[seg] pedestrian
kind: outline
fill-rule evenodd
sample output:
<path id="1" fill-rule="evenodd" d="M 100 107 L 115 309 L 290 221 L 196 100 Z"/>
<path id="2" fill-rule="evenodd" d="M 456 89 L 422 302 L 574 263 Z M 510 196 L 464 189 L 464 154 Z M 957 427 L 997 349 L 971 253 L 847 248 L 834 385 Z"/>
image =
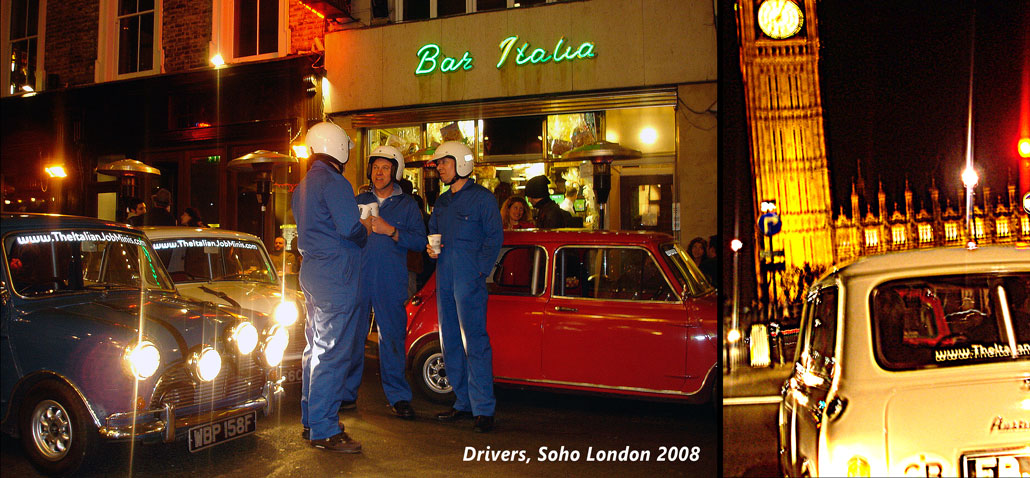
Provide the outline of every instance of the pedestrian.
<path id="1" fill-rule="evenodd" d="M 209 227 L 203 220 L 198 210 L 192 207 L 186 207 L 180 217 L 180 223 L 182 226 L 193 227 Z"/>
<path id="2" fill-rule="evenodd" d="M 359 453 L 362 446 L 346 434 L 338 420 L 338 412 L 341 402 L 341 388 L 347 371 L 351 366 L 356 335 L 367 333 L 360 328 L 366 311 L 360 302 L 361 286 L 359 271 L 361 248 L 365 246 L 370 230 L 370 222 L 361 220 L 352 187 L 343 174 L 353 142 L 342 128 L 332 122 L 321 122 L 309 128 L 305 141 L 311 152 L 311 167 L 294 192 L 293 202 L 298 234 L 298 244 L 304 263 L 300 276 L 300 285 L 305 297 L 308 319 L 305 324 L 306 345 L 302 358 L 303 373 L 301 403 L 303 435 L 315 448 L 344 453 Z"/>
<path id="3" fill-rule="evenodd" d="M 146 202 L 136 197 L 131 197 L 126 199 L 126 213 L 127 213 L 125 221 L 129 223 L 130 225 L 138 227 L 143 225 L 143 217 L 147 210 Z"/>
<path id="4" fill-rule="evenodd" d="M 698 266 L 711 284 L 717 288 L 722 288 L 720 281 L 719 258 L 719 242 L 717 234 L 709 237 L 706 248 L 706 252 Z"/>
<path id="5" fill-rule="evenodd" d="M 526 196 L 536 210 L 535 217 L 535 221 L 538 228 L 545 229 L 560 228 L 569 226 L 571 215 L 560 208 L 550 197 L 548 188 L 549 180 L 546 176 L 541 175 L 532 178 L 528 181 L 525 190 Z"/>
<path id="6" fill-rule="evenodd" d="M 427 253 L 434 259 L 439 259 L 437 267 L 437 304 L 441 339 L 447 378 L 455 393 L 455 401 L 450 410 L 437 414 L 437 419 L 448 422 L 473 417 L 475 432 L 488 432 L 494 428 L 495 399 L 493 391 L 492 352 L 486 328 L 487 289 L 486 279 L 498 257 L 503 240 L 503 230 L 496 199 L 489 190 L 469 179 L 474 167 L 473 151 L 461 142 L 449 141 L 438 146 L 433 156 L 442 181 L 450 188 L 437 199 L 429 224 L 429 234 L 442 234 L 441 251 L 437 253 L 427 244 Z"/>
<path id="7" fill-rule="evenodd" d="M 163 188 L 159 188 L 154 195 L 152 195 L 153 208 L 148 210 L 143 217 L 143 224 L 150 226 L 173 226 L 177 225 L 177 221 L 171 211 L 171 205 L 172 197 L 171 192 Z"/>
<path id="8" fill-rule="evenodd" d="M 399 183 L 403 176 L 404 160 L 402 153 L 392 146 L 379 146 L 368 157 L 368 177 L 373 187 L 372 191 L 357 195 L 358 205 L 378 204 L 378 216 L 370 215 L 372 233 L 362 251 L 361 268 L 366 318 L 370 307 L 374 312 L 379 334 L 379 359 L 382 387 L 393 414 L 404 419 L 415 419 L 415 412 L 411 405 L 412 392 L 405 376 L 405 345 L 407 318 L 404 304 L 408 297 L 408 281 L 407 256 L 409 251 L 424 251 L 427 242 L 426 229 L 417 203 L 412 196 L 405 194 Z M 362 366 L 357 366 L 345 381 L 343 401 L 356 399 L 361 379 Z M 364 349 L 362 341 L 354 343 L 355 363 L 363 363 Z"/>
<path id="9" fill-rule="evenodd" d="M 286 274 L 291 274 L 296 272 L 294 255 L 285 249 L 285 239 L 281 236 L 274 238 L 273 249 L 269 254 L 273 264 L 278 272 L 279 277 L 283 277 Z"/>
<path id="10" fill-rule="evenodd" d="M 688 256 L 692 259 L 695 264 L 699 266 L 706 255 L 707 247 L 705 240 L 701 237 L 694 237 L 688 244 L 687 250 Z"/>
<path id="11" fill-rule="evenodd" d="M 522 229 L 535 227 L 534 225 L 528 218 L 529 207 L 525 199 L 520 196 L 513 196 L 506 199 L 501 208 L 500 212 L 504 229 Z"/>

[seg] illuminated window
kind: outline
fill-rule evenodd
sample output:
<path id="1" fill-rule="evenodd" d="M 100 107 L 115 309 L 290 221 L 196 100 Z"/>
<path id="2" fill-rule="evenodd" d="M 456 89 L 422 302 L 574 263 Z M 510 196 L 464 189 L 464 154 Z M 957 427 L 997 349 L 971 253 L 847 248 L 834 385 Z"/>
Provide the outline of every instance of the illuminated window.
<path id="1" fill-rule="evenodd" d="M 929 224 L 921 224 L 918 229 L 919 237 L 919 241 L 922 243 L 928 243 L 933 241 L 932 229 Z"/>
<path id="2" fill-rule="evenodd" d="M 878 237 L 878 231 L 875 229 L 865 229 L 865 242 L 867 247 L 873 247 L 878 246 L 879 242 Z"/>
<path id="3" fill-rule="evenodd" d="M 227 63 L 231 63 L 242 59 L 248 61 L 281 57 L 287 55 L 288 33 L 288 16 L 289 2 L 285 0 L 214 0 L 212 12 L 212 54 L 216 52 L 221 54 Z"/>
<path id="4" fill-rule="evenodd" d="M 161 0 L 101 0 L 101 21 L 98 29 L 99 35 L 98 46 L 100 50 L 98 61 L 100 68 L 96 70 L 97 81 L 106 81 L 161 72 L 161 26 L 162 4 Z"/>
<path id="5" fill-rule="evenodd" d="M 906 240 L 906 234 L 905 227 L 901 225 L 897 225 L 892 227 L 891 233 L 892 235 L 892 243 L 896 245 L 905 244 Z"/>
<path id="6" fill-rule="evenodd" d="M 955 222 L 950 222 L 945 224 L 945 239 L 948 241 L 953 241 L 958 240 L 959 236 L 958 230 L 958 226 Z"/>
<path id="7" fill-rule="evenodd" d="M 1009 225 L 1007 219 L 996 219 L 996 234 L 998 238 L 1006 237 L 1010 235 Z"/>
<path id="8" fill-rule="evenodd" d="M 983 229 L 984 230 L 982 218 L 976 218 L 974 221 L 974 235 L 976 239 L 982 239 L 984 235 Z"/>
<path id="9" fill-rule="evenodd" d="M 40 12 L 45 12 L 45 1 L 33 0 L 15 0 L 11 2 L 4 2 L 4 16 L 9 19 L 9 36 L 3 39 L 3 51 L 11 61 L 10 68 L 1 69 L 4 83 L 9 86 L 3 90 L 4 95 L 13 94 L 21 94 L 41 89 L 41 85 L 38 79 L 42 76 L 38 73 L 42 68 L 42 59 L 39 44 L 45 22 Z"/>

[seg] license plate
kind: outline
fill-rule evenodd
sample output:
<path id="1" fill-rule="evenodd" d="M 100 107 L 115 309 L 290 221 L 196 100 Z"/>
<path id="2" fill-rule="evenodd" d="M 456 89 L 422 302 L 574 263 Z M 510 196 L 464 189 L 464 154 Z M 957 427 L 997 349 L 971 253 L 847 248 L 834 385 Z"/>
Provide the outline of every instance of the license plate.
<path id="1" fill-rule="evenodd" d="M 188 438 L 189 452 L 194 452 L 256 432 L 257 414 L 256 410 L 245 414 L 215 421 L 210 423 L 189 428 Z"/>
<path id="2" fill-rule="evenodd" d="M 1030 476 L 1030 452 L 1024 449 L 1011 452 L 990 453 L 979 455 L 967 455 L 962 457 L 962 476 L 971 478 L 994 477 L 1017 477 Z"/>
<path id="3" fill-rule="evenodd" d="M 297 366 L 283 367 L 281 372 L 284 379 L 284 383 L 301 383 L 303 375 L 303 370 L 301 365 L 295 365 Z"/>

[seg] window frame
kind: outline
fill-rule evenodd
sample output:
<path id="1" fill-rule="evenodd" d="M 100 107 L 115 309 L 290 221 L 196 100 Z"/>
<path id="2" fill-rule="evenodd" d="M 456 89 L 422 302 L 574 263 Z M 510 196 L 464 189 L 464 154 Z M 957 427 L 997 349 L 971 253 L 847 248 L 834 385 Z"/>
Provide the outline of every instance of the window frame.
<path id="1" fill-rule="evenodd" d="M 839 357 L 840 332 L 842 308 L 842 298 L 846 294 L 841 284 L 834 282 L 817 288 L 809 292 L 805 307 L 804 317 L 806 321 L 803 325 L 803 346 L 799 344 L 799 361 L 803 370 L 827 381 L 832 380 Z M 820 315 L 821 300 L 826 292 L 834 294 L 833 312 L 832 353 L 830 357 L 832 365 L 814 363 L 815 359 L 812 354 L 814 331 L 814 321 Z"/>
<path id="2" fill-rule="evenodd" d="M 507 293 L 489 292 L 489 296 L 518 297 L 541 297 L 546 295 L 548 291 L 548 273 L 550 260 L 548 252 L 546 248 L 540 245 L 532 244 L 503 244 L 502 249 L 503 255 L 500 255 L 490 274 L 491 284 L 497 284 L 493 280 L 497 269 L 501 264 L 503 257 L 515 249 L 527 249 L 531 251 L 536 250 L 540 252 L 543 256 L 542 266 L 543 274 L 543 283 L 539 285 L 539 289 L 537 293 L 533 293 L 532 288 L 532 277 L 539 275 L 541 269 L 530 270 L 530 292 L 526 294 L 518 293 Z M 535 267 L 536 263 L 532 262 L 530 267 Z"/>
<path id="3" fill-rule="evenodd" d="M 95 81 L 99 83 L 118 80 L 156 75 L 164 72 L 163 17 L 163 0 L 154 0 L 154 8 L 153 13 L 154 25 L 153 52 L 152 65 L 150 69 L 127 73 L 119 73 L 120 31 L 118 8 L 119 0 L 100 0 L 100 18 L 98 28 L 98 53 L 95 65 Z"/>
<path id="4" fill-rule="evenodd" d="M 278 0 L 279 9 L 277 30 L 278 34 L 276 51 L 272 52 L 241 57 L 235 57 L 235 0 L 214 0 L 212 12 L 212 38 L 209 50 L 210 55 L 220 54 L 226 64 L 232 64 L 285 57 L 289 53 L 291 41 L 291 30 L 289 24 L 289 0 Z"/>
<path id="5" fill-rule="evenodd" d="M 564 299 L 606 302 L 618 302 L 660 304 L 682 304 L 683 300 L 679 292 L 671 283 L 666 271 L 661 267 L 661 263 L 649 248 L 638 245 L 609 245 L 587 244 L 565 244 L 556 248 L 554 252 L 554 266 L 549 279 L 552 285 L 557 284 L 556 276 L 559 255 L 562 250 L 574 248 L 591 249 L 634 249 L 644 251 L 650 258 L 653 264 L 661 274 L 667 286 L 676 299 L 670 300 L 617 299 L 613 298 L 579 297 L 563 295 L 559 295 L 557 286 L 551 288 L 551 297 Z"/>
<path id="6" fill-rule="evenodd" d="M 47 0 L 38 0 L 37 31 L 35 36 L 36 46 L 36 78 L 33 87 L 35 92 L 42 91 L 45 85 L 46 73 L 44 69 L 45 45 L 46 6 Z M 10 40 L 13 3 L 11 0 L 3 0 L 2 5 L 2 17 L 5 21 L 0 22 L 0 45 L 2 49 L 3 58 L 10 58 L 13 52 L 13 44 Z M 0 68 L 0 82 L 3 86 L 0 97 L 21 96 L 29 92 L 9 92 L 11 73 L 10 68 Z"/>
<path id="7" fill-rule="evenodd" d="M 429 19 L 422 19 L 424 18 L 410 20 L 404 17 L 404 0 L 397 0 L 394 14 L 397 22 L 403 22 L 429 20 L 440 18 L 447 18 L 438 16 L 438 0 L 425 0 L 429 2 Z M 478 13 L 477 6 L 477 0 L 465 0 L 465 14 Z M 506 0 L 506 5 L 505 9 L 520 8 L 515 6 L 518 0 Z M 545 4 L 555 3 L 562 0 L 544 0 Z M 484 11 L 501 11 L 501 9 L 492 9 Z M 463 15 L 461 14 L 456 14 L 451 16 Z"/>

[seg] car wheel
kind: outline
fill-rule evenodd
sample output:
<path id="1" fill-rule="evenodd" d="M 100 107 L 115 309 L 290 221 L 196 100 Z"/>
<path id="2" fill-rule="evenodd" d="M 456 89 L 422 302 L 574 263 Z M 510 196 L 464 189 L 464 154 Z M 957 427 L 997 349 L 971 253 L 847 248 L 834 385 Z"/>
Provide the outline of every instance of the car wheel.
<path id="1" fill-rule="evenodd" d="M 453 403 L 454 399 L 453 391 L 448 381 L 444 365 L 443 353 L 439 342 L 433 341 L 420 348 L 413 361 L 411 373 L 420 393 L 431 401 L 438 403 Z"/>
<path id="2" fill-rule="evenodd" d="M 59 476 L 73 474 L 81 468 L 85 468 L 96 454 L 99 443 L 99 436 L 86 408 L 77 395 L 66 385 L 53 381 L 46 381 L 36 385 L 31 389 L 19 408 L 19 430 L 22 446 L 31 463 L 43 474 Z"/>

